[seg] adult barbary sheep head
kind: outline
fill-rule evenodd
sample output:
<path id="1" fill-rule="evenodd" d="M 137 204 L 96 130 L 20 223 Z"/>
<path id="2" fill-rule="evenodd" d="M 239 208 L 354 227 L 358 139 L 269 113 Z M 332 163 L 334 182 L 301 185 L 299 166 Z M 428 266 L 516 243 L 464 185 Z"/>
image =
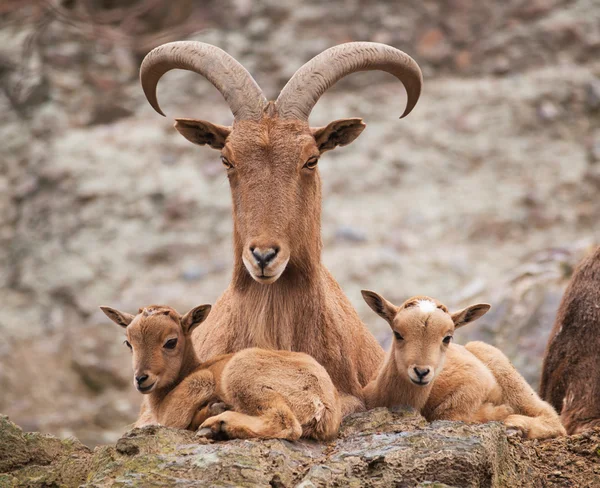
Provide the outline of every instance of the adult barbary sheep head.
<path id="1" fill-rule="evenodd" d="M 207 78 L 223 95 L 234 115 L 233 126 L 227 127 L 201 120 L 178 118 L 174 127 L 189 141 L 219 150 L 230 182 L 233 200 L 236 270 L 244 266 L 253 279 L 264 284 L 274 283 L 287 269 L 290 276 L 296 273 L 305 274 L 320 257 L 321 246 L 320 233 L 321 187 L 317 163 L 322 152 L 350 144 L 366 127 L 360 118 L 336 120 L 325 127 L 310 128 L 308 119 L 312 109 L 322 94 L 343 77 L 357 71 L 380 70 L 393 74 L 404 84 L 407 92 L 407 105 L 402 117 L 408 115 L 417 103 L 422 87 L 422 74 L 416 62 L 408 55 L 387 45 L 365 42 L 354 42 L 335 46 L 318 55 L 298 70 L 283 89 L 275 102 L 268 102 L 252 77 L 236 60 L 217 47 L 198 42 L 183 41 L 165 44 L 156 48 L 148 54 L 142 63 L 140 77 L 146 97 L 156 111 L 164 115 L 157 102 L 156 89 L 160 77 L 172 69 L 183 69 L 195 72 Z"/>
<path id="2" fill-rule="evenodd" d="M 447 350 L 453 338 L 454 330 L 481 317 L 491 308 L 489 304 L 476 304 L 453 313 L 449 312 L 446 306 L 435 299 L 425 296 L 416 296 L 406 300 L 399 308 L 380 295 L 372 291 L 362 290 L 363 297 L 367 304 L 380 316 L 389 323 L 394 335 L 392 350 L 400 377 L 405 377 L 418 386 L 428 386 L 443 369 Z"/>

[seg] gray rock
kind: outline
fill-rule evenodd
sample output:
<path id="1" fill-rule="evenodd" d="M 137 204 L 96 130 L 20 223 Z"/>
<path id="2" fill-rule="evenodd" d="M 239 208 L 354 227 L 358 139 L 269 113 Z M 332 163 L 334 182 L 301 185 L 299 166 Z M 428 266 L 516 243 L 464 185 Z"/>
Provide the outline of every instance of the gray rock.
<path id="1" fill-rule="evenodd" d="M 191 432 L 153 426 L 132 430 L 119 439 L 114 447 L 100 447 L 92 452 L 74 440 L 61 441 L 50 436 L 26 434 L 4 417 L 0 418 L 0 486 L 82 486 L 92 488 L 124 486 L 138 487 L 165 486 L 197 487 L 201 486 L 314 487 L 344 486 L 357 487 L 417 486 L 486 487 L 515 487 L 548 486 L 549 481 L 559 478 L 566 486 L 591 486 L 600 480 L 590 456 L 594 457 L 600 431 L 547 442 L 543 446 L 507 437 L 501 424 L 468 425 L 455 422 L 435 422 L 429 425 L 416 413 L 403 410 L 376 409 L 366 413 L 355 414 L 346 419 L 338 440 L 326 445 L 308 441 L 292 442 L 280 440 L 240 440 L 213 442 L 196 436 Z M 563 456 L 557 465 L 556 455 Z"/>

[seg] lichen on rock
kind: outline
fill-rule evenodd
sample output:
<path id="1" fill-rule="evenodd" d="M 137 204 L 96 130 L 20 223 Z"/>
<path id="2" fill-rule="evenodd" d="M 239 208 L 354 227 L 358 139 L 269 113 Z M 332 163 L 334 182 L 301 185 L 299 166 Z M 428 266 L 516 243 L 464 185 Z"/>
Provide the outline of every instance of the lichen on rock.
<path id="1" fill-rule="evenodd" d="M 5 417 L 0 417 L 0 487 L 24 486 L 31 487 L 162 487 L 172 486 L 195 487 L 299 487 L 304 488 L 338 486 L 351 487 L 464 487 L 597 486 L 600 481 L 600 431 L 543 442 L 522 440 L 507 435 L 501 423 L 470 425 L 458 422 L 440 421 L 429 424 L 413 410 L 379 408 L 346 417 L 337 440 L 327 444 L 308 441 L 292 442 L 281 440 L 236 440 L 217 442 L 198 437 L 192 432 L 151 425 L 127 432 L 114 446 L 101 446 L 92 451 L 73 439 L 62 440 L 37 433 L 25 434 Z"/>

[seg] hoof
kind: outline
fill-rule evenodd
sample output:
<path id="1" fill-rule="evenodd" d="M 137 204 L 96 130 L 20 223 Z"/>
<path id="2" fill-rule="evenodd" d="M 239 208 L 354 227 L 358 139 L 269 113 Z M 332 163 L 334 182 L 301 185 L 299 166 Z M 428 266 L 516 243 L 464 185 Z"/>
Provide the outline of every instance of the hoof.
<path id="1" fill-rule="evenodd" d="M 201 437 L 207 439 L 213 439 L 214 435 L 213 431 L 209 428 L 204 427 L 206 428 L 200 428 L 196 433 L 196 437 Z"/>
<path id="2" fill-rule="evenodd" d="M 215 417 L 212 417 L 205 422 L 200 428 L 196 435 L 215 440 L 229 440 L 230 438 L 227 431 L 227 425 L 226 421 L 219 419 Z"/>
<path id="3" fill-rule="evenodd" d="M 521 429 L 513 427 L 507 427 L 506 429 L 506 433 L 507 437 L 512 438 L 524 438 L 525 434 Z"/>
<path id="4" fill-rule="evenodd" d="M 215 416 L 220 414 L 231 409 L 230 406 L 223 402 L 216 402 L 210 405 L 209 406 L 209 412 L 211 416 Z"/>

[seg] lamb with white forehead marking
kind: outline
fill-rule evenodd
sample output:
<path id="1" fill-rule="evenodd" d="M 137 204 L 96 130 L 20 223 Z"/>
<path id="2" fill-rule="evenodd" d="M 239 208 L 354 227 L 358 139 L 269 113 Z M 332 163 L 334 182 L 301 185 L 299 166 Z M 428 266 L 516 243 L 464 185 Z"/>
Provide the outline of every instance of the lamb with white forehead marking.
<path id="1" fill-rule="evenodd" d="M 429 297 L 413 297 L 397 307 L 375 292 L 363 290 L 363 297 L 372 309 L 389 323 L 395 337 L 384 363 L 377 375 L 363 390 L 367 407 L 407 405 L 416 408 L 429 420 L 459 420 L 470 422 L 503 421 L 508 426 L 518 428 L 527 438 L 545 438 L 563 435 L 565 431 L 556 412 L 548 403 L 542 401 L 499 350 L 481 342 L 471 342 L 464 347 L 453 343 L 454 330 L 483 316 L 491 306 L 487 304 L 476 304 L 451 314 L 441 302 Z"/>
<path id="2" fill-rule="evenodd" d="M 437 306 L 433 301 L 429 300 L 418 300 L 417 304 L 422 313 L 430 313 L 436 310 Z"/>

